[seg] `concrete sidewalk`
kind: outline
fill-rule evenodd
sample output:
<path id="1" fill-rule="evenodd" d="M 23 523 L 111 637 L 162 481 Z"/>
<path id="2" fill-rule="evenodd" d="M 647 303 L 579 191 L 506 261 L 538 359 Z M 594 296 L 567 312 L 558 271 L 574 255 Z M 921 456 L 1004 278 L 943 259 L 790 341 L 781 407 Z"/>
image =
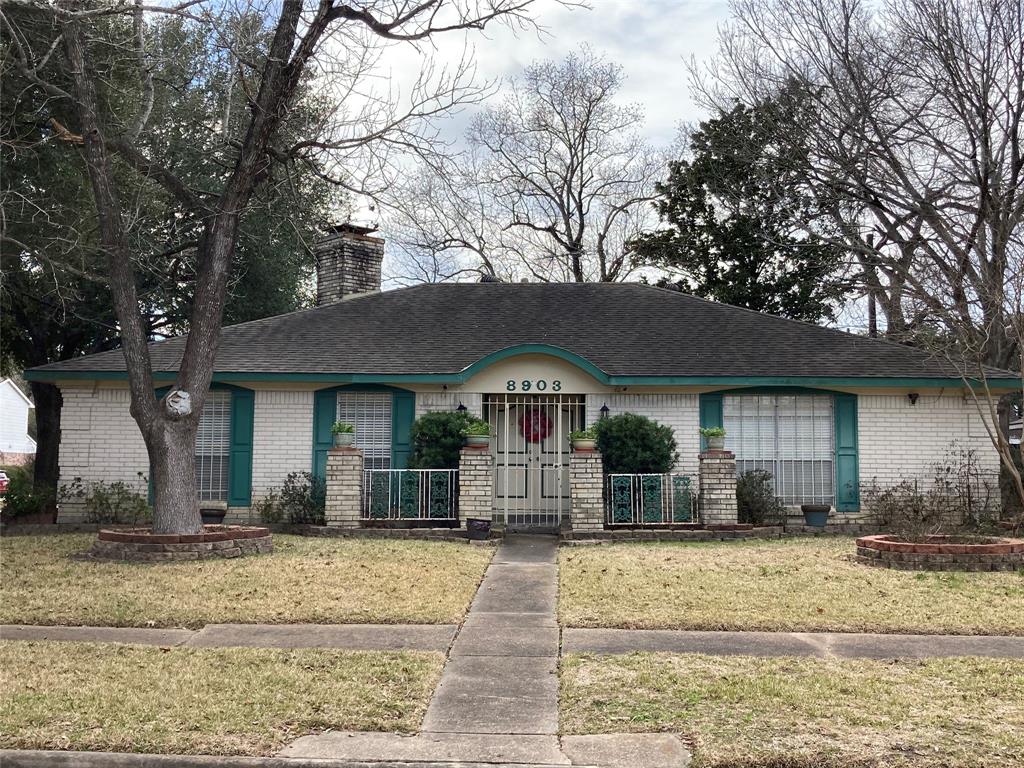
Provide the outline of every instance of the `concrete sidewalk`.
<path id="1" fill-rule="evenodd" d="M 447 652 L 458 628 L 454 625 L 377 625 L 355 624 L 329 625 L 305 624 L 277 625 L 253 624 L 211 624 L 200 630 L 53 626 L 0 625 L 0 640 L 41 640 L 143 644 L 167 647 L 180 646 L 204 648 L 221 647 L 278 648 L 332 648 L 352 650 L 380 650 L 384 651 L 413 650 Z"/>
<path id="2" fill-rule="evenodd" d="M 855 633 L 801 633 L 594 629 L 566 628 L 562 634 L 562 654 L 585 652 L 612 654 L 639 652 L 695 653 L 713 655 L 790 656 L 850 659 L 920 658 L 966 656 L 1024 658 L 1024 637 L 1004 636 L 905 635 Z"/>

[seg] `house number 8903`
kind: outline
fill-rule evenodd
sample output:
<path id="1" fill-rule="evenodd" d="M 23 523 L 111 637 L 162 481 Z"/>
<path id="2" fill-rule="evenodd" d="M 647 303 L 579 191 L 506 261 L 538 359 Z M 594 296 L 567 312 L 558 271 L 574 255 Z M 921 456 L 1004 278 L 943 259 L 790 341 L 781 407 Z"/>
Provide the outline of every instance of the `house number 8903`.
<path id="1" fill-rule="evenodd" d="M 530 380 L 517 380 L 511 379 L 506 381 L 506 391 L 513 392 L 519 391 L 524 392 L 535 390 L 540 392 L 547 391 L 549 387 L 549 383 L 546 379 Z M 550 391 L 559 392 L 562 388 L 562 382 L 559 380 L 554 380 L 550 382 Z"/>

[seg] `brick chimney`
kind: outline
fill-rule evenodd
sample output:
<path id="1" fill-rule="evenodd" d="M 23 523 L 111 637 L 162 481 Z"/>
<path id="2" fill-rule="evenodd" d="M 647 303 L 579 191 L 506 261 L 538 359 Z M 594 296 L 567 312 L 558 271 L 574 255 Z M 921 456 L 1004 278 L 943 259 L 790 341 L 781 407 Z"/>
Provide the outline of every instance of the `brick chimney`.
<path id="1" fill-rule="evenodd" d="M 371 235 L 377 228 L 348 224 L 341 224 L 331 228 L 331 234 L 313 247 L 317 270 L 317 305 L 326 305 L 338 302 L 348 296 L 381 290 L 381 269 L 384 252 L 384 239 Z"/>

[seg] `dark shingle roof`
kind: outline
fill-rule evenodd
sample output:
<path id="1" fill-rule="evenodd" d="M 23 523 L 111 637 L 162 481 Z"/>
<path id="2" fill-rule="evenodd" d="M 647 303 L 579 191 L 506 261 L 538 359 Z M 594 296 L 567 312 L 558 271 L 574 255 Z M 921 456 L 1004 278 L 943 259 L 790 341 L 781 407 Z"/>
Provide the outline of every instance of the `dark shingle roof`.
<path id="1" fill-rule="evenodd" d="M 890 377 L 943 378 L 957 375 L 947 364 L 920 350 L 699 299 L 688 295 L 639 284 L 535 284 L 465 283 L 427 285 L 355 297 L 338 303 L 227 327 L 223 330 L 216 362 L 217 372 L 367 374 L 435 374 L 458 373 L 490 353 L 521 344 L 548 344 L 578 354 L 611 376 L 828 377 Z M 43 366 L 38 371 L 124 371 L 122 352 L 116 350 Z M 176 371 L 184 345 L 184 336 L 151 344 L 154 371 Z"/>

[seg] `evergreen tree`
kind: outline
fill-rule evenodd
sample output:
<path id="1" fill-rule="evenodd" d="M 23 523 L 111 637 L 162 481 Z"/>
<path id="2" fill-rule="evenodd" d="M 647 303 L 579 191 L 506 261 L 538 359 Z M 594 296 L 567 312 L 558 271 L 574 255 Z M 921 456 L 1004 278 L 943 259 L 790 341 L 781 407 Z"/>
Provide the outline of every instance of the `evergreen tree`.
<path id="1" fill-rule="evenodd" d="M 800 147 L 776 141 L 774 128 L 780 120 L 799 120 L 799 99 L 782 98 L 753 108 L 738 103 L 731 111 L 701 124 L 690 137 L 690 159 L 670 162 L 668 181 L 659 184 L 656 206 L 665 228 L 639 237 L 633 244 L 639 258 L 676 276 L 676 281 L 667 279 L 662 282 L 699 296 L 750 309 L 811 322 L 831 319 L 848 285 L 842 278 L 844 254 L 836 248 L 818 241 L 797 223 L 806 220 L 807 208 L 817 204 L 802 192 L 806 156 Z"/>

